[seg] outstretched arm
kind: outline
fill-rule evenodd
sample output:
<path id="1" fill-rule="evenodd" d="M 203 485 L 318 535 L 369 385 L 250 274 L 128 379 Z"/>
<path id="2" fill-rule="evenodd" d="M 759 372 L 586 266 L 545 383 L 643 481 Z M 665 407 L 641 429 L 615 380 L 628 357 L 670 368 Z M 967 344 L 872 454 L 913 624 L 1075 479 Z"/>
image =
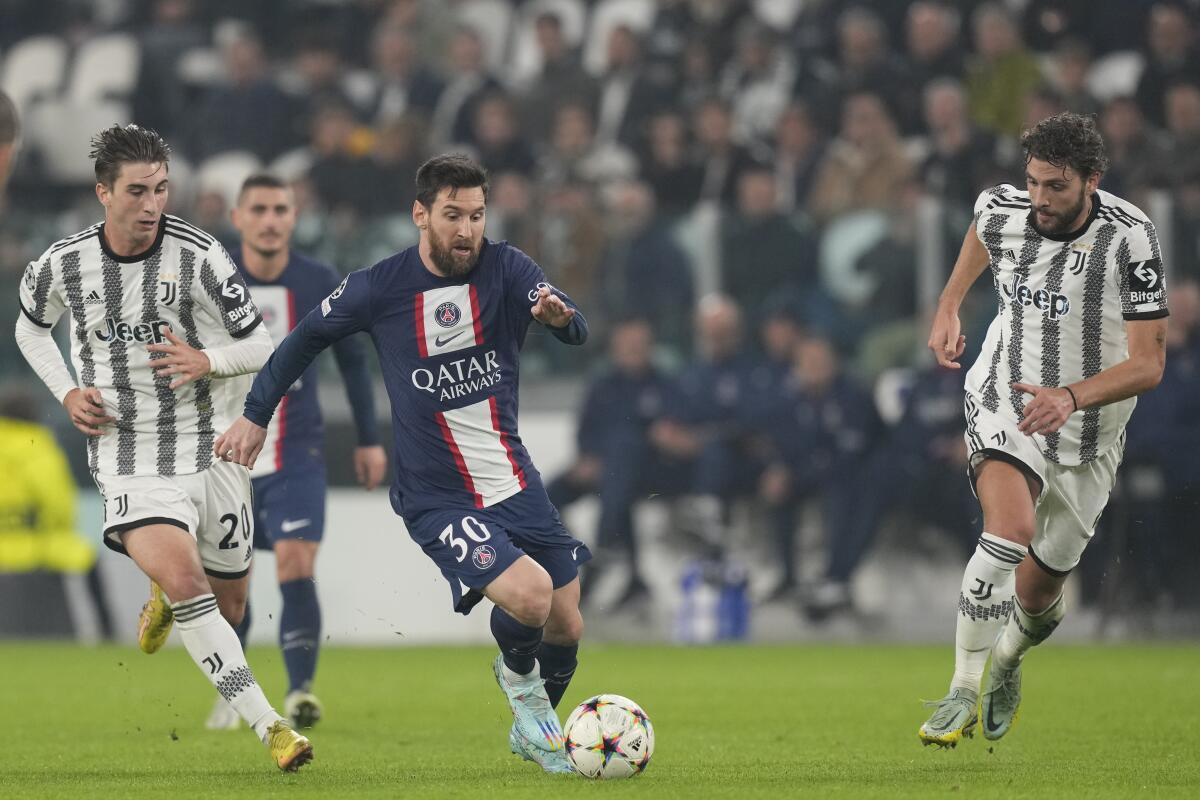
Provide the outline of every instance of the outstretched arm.
<path id="1" fill-rule="evenodd" d="M 965 349 L 965 337 L 961 333 L 961 324 L 958 314 L 960 306 L 968 291 L 989 264 L 988 252 L 979 239 L 974 222 L 968 230 L 951 275 L 939 299 L 927 345 L 941 366 L 953 369 L 961 369 L 957 361 Z"/>

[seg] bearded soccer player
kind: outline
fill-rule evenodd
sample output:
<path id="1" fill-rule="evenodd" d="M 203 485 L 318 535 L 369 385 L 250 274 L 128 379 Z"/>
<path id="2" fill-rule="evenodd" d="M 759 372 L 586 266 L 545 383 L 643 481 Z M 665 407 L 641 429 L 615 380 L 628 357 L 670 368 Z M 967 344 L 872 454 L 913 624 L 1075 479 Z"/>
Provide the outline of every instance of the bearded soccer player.
<path id="1" fill-rule="evenodd" d="M 587 547 L 567 533 L 517 432 L 518 356 L 530 325 L 534 320 L 564 344 L 584 343 L 588 325 L 571 300 L 548 284 L 541 268 L 518 248 L 484 238 L 488 184 L 485 170 L 462 155 L 441 155 L 418 169 L 412 217 L 419 230 L 419 243 L 362 271 L 354 272 L 288 335 L 256 378 L 242 416 L 215 444 L 215 453 L 230 461 L 252 467 L 260 456 L 270 419 L 285 392 L 322 349 L 355 332 L 368 331 L 376 345 L 392 410 L 395 475 L 389 498 L 413 537 L 449 581 L 454 610 L 466 614 L 485 597 L 492 601 L 491 628 L 501 651 L 492 668 L 515 717 L 508 739 L 511 750 L 550 772 L 571 772 L 555 708 L 575 671 L 583 624 L 579 609 L 578 566 L 591 557 Z"/>
<path id="2" fill-rule="evenodd" d="M 1154 226 L 1139 208 L 1097 187 L 1108 162 L 1094 119 L 1065 112 L 1042 121 L 1023 135 L 1026 189 L 1001 184 L 981 194 L 959 257 L 941 297 L 928 343 L 941 366 L 957 369 L 965 345 L 957 310 L 968 289 L 985 269 L 990 270 L 1001 303 L 976 362 L 967 374 L 965 406 L 970 477 L 983 510 L 984 530 L 964 573 L 958 605 L 955 669 L 948 692 L 918 732 L 922 743 L 951 746 L 972 733 L 982 716 L 984 737 L 996 741 L 1010 730 L 1021 702 L 1022 661 L 1030 648 L 1046 640 L 1064 617 L 1063 585 L 1089 542 L 1112 489 L 1123 452 L 1126 425 L 1139 395 L 1158 385 L 1164 369 L 1167 314 L 1164 272 Z M 990 675 L 980 703 L 983 672 L 990 653 Z"/>
<path id="3" fill-rule="evenodd" d="M 235 379 L 259 369 L 273 349 L 250 294 L 223 247 L 211 235 L 164 211 L 168 197 L 168 145 L 156 132 L 132 125 L 105 129 L 92 140 L 97 196 L 105 210 L 104 221 L 57 242 L 27 267 L 22 281 L 16 339 L 25 357 L 87 440 L 89 466 L 104 500 L 104 544 L 130 557 L 151 580 L 154 593 L 148 609 L 168 602 L 186 650 L 201 671 L 266 746 L 280 768 L 293 771 L 313 757 L 310 742 L 293 731 L 269 704 L 249 667 L 234 628 L 243 613 L 252 554 L 251 485 L 246 469 L 213 459 L 212 440 L 234 416 L 248 379 Z M 65 313 L 70 319 L 72 377 L 50 333 Z M 138 631 L 141 648 L 152 653 L 165 640 L 168 629 Z"/>

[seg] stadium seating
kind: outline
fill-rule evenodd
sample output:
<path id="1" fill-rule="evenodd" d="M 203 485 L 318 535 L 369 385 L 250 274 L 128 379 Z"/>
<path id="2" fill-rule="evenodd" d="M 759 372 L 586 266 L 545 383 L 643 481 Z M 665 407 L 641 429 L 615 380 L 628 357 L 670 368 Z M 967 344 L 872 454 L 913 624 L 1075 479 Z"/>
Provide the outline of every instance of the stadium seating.
<path id="1" fill-rule="evenodd" d="M 1087 86 L 1089 92 L 1102 103 L 1117 97 L 1133 96 L 1136 92 L 1137 85 L 1145 66 L 1143 56 L 1135 51 L 1120 51 L 1105 55 L 1094 62 L 1088 75 Z"/>
<path id="2" fill-rule="evenodd" d="M 28 139 L 40 155 L 45 166 L 47 176 L 52 182 L 64 185 L 90 185 L 94 183 L 94 166 L 88 155 L 91 137 L 98 131 L 115 124 L 127 124 L 130 120 L 129 104 L 112 101 L 96 101 L 78 102 L 71 100 L 49 100 L 33 106 L 28 115 Z"/>
<path id="3" fill-rule="evenodd" d="M 140 47 L 136 38 L 128 34 L 112 34 L 91 39 L 80 45 L 75 57 L 67 96 L 72 102 L 83 103 L 95 100 L 114 99 L 126 100 L 132 95 L 137 82 L 140 63 Z"/>
<path id="4" fill-rule="evenodd" d="M 467 0 L 458 6 L 458 18 L 459 22 L 475 31 L 483 41 L 487 65 L 494 70 L 502 70 L 506 60 L 513 14 L 512 5 L 504 0 Z"/>
<path id="5" fill-rule="evenodd" d="M 198 165 L 196 172 L 196 183 L 200 192 L 216 192 L 225 199 L 227 208 L 232 208 L 235 204 L 242 183 L 246 177 L 262 168 L 260 160 L 251 153 L 240 151 L 229 151 L 212 156 Z"/>
<path id="6" fill-rule="evenodd" d="M 62 38 L 51 36 L 34 36 L 22 40 L 12 47 L 5 59 L 0 86 L 9 96 L 19 109 L 26 110 L 39 99 L 56 95 L 61 88 L 68 52 L 66 43 Z"/>

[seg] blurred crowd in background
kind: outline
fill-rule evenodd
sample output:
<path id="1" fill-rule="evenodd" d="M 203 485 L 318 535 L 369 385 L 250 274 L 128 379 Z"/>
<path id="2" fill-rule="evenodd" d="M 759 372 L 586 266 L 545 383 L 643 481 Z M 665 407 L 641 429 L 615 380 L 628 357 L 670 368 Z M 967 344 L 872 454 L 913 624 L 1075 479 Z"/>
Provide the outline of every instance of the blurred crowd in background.
<path id="1" fill-rule="evenodd" d="M 801 596 L 814 618 L 851 603 L 850 580 L 881 526 L 903 512 L 904 528 L 936 527 L 965 554 L 979 532 L 979 512 L 966 483 L 961 372 L 938 371 L 924 352 L 927 314 L 959 248 L 978 191 L 1000 182 L 1024 186 L 1019 133 L 1040 119 L 1063 110 L 1097 114 L 1113 163 L 1101 186 L 1145 208 L 1159 228 L 1170 289 L 1171 324 L 1166 377 L 1134 415 L 1120 484 L 1082 571 L 1088 600 L 1112 591 L 1101 578 L 1120 560 L 1123 600 L 1159 607 L 1195 607 L 1189 576 L 1199 551 L 1194 520 L 1200 504 L 1200 2 L 1053 0 L 995 2 L 914 0 L 208 0 L 0 0 L 0 84 L 22 110 L 23 144 L 0 216 L 0 292 L 15 315 L 19 273 L 46 245 L 99 219 L 86 140 L 101 127 L 130 120 L 161 131 L 173 147 L 170 210 L 237 247 L 227 216 L 242 178 L 266 168 L 294 184 L 300 214 L 293 246 L 349 272 L 416 242 L 410 216 L 415 168 L 429 155 L 456 149 L 476 156 L 491 173 L 487 234 L 525 249 L 586 312 L 595 338 L 582 357 L 532 336 L 523 363 L 526 383 L 568 377 L 584 386 L 576 462 L 550 486 L 556 503 L 600 495 L 600 563 L 634 563 L 622 602 L 639 599 L 635 504 L 649 495 L 688 498 L 684 524 L 704 547 L 720 548 L 737 501 L 751 499 L 782 566 L 773 599 Z M 822 580 L 799 594 L 794 543 L 798 514 L 818 506 L 829 546 Z M 964 311 L 970 364 L 995 307 L 993 288 L 981 281 Z M 0 338 L 0 378 L 33 379 L 7 335 Z"/>

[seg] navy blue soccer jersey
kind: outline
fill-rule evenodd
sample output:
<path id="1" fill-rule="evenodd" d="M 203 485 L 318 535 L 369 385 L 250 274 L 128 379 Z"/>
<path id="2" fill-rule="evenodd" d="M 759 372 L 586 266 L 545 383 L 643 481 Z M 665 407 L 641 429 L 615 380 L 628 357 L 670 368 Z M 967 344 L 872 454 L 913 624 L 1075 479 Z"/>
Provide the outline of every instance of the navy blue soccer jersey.
<path id="1" fill-rule="evenodd" d="M 466 277 L 442 278 L 425 269 L 415 246 L 351 275 L 301 321 L 260 372 L 246 401 L 245 417 L 264 427 L 285 389 L 324 347 L 356 332 L 368 331 L 375 343 L 392 408 L 395 478 L 391 493 L 393 508 L 408 521 L 424 511 L 449 508 L 489 508 L 527 489 L 544 494 L 541 478 L 520 438 L 517 427 L 519 353 L 529 327 L 539 287 L 548 286 L 543 270 L 518 248 L 484 239 L 477 265 Z M 581 344 L 587 337 L 586 321 L 569 298 L 554 290 L 576 313 L 566 328 L 549 330 L 564 343 Z"/>
<path id="2" fill-rule="evenodd" d="M 323 462 L 323 421 L 318 401 L 316 364 L 311 364 L 288 387 L 270 424 L 263 450 L 252 471 L 252 476 L 258 478 L 290 467 L 307 468 L 315 461 Z M 265 282 L 256 278 L 244 267 L 239 247 L 233 255 L 233 261 L 251 290 L 251 295 L 261 311 L 264 325 L 277 347 L 299 322 L 335 289 L 341 278 L 332 268 L 292 250 L 286 267 L 275 281 Z M 379 440 L 370 380 L 364 349 L 355 338 L 345 338 L 334 344 L 335 357 L 344 380 L 358 431 L 360 446 L 378 444 Z"/>

